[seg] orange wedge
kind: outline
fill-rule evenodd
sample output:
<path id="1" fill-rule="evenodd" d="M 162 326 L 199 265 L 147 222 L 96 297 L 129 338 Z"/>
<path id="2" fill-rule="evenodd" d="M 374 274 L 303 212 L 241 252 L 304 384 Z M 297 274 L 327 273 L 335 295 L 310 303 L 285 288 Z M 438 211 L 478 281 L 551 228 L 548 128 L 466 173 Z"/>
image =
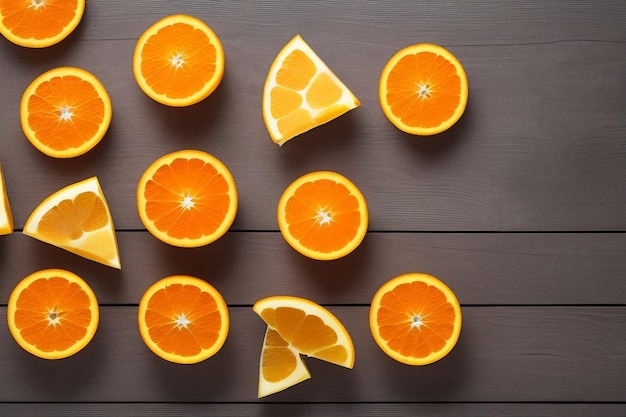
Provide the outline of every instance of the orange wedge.
<path id="1" fill-rule="evenodd" d="M 400 362 L 411 365 L 425 365 L 435 362 L 447 355 L 457 343 L 460 334 L 462 322 L 461 308 L 455 295 L 448 286 L 435 277 L 421 273 L 408 273 L 394 278 L 380 287 L 372 300 L 370 312 L 370 328 L 374 339 L 380 348 L 391 357 Z"/>
<path id="2" fill-rule="evenodd" d="M 90 178 L 70 185 L 52 194 L 36 207 L 26 222 L 23 233 L 34 238 L 61 248 L 88 259 L 119 269 L 121 268 L 115 231 L 110 211 L 96 176 Z"/>
<path id="3" fill-rule="evenodd" d="M 69 271 L 57 269 L 46 269 L 34 273 L 23 279 L 12 292 L 9 298 L 7 310 L 8 326 L 13 337 L 21 347 L 33 355 L 46 359 L 60 359 L 68 357 L 83 349 L 92 339 L 97 329 L 99 321 L 99 309 L 97 300 L 93 291 L 83 279 Z"/>
<path id="4" fill-rule="evenodd" d="M 309 378 L 310 374 L 302 360 L 301 354 L 351 369 L 354 365 L 355 357 L 354 347 L 349 334 L 340 321 L 327 309 L 307 299 L 289 296 L 275 296 L 258 300 L 252 308 L 267 324 L 267 328 L 260 360 L 259 382 L 258 393 L 259 398 L 281 391 Z"/>
<path id="5" fill-rule="evenodd" d="M 48 71 L 40 75 L 27 87 L 21 99 L 20 112 L 21 125 L 25 135 L 35 148 L 49 156 L 59 158 L 71 158 L 84 154 L 99 143 L 109 128 L 112 116 L 112 107 L 110 97 L 101 82 L 92 74 L 82 69 L 73 67 L 60 67 Z"/>
<path id="6" fill-rule="evenodd" d="M 407 133 L 424 136 L 437 134 L 446 130 L 456 123 L 464 113 L 468 99 L 468 82 L 466 73 L 460 61 L 449 51 L 441 46 L 430 44 L 415 44 L 398 51 L 386 64 L 381 74 L 379 86 L 379 99 L 382 110 L 391 123 L 401 130 Z"/>
<path id="7" fill-rule="evenodd" d="M 147 29 L 138 40 L 134 53 L 133 68 L 135 79 L 142 90 L 150 97 L 161 104 L 178 107 L 189 106 L 199 102 L 211 94 L 221 82 L 224 71 L 224 52 L 221 42 L 213 30 L 202 21 L 192 16 L 178 14 L 163 18 Z"/>
<path id="8" fill-rule="evenodd" d="M 13 225 L 13 221 L 8 199 L 1 164 L 0 167 L 0 235 L 6 235 L 12 233 L 14 229 Z"/>
<path id="9" fill-rule="evenodd" d="M 273 142 L 281 145 L 296 136 L 334 119 L 359 106 L 360 102 L 299 35 L 296 35 L 278 54 L 272 63 L 264 86 L 262 110 L 265 123 Z"/>
<path id="10" fill-rule="evenodd" d="M 155 283 L 144 293 L 139 304 L 138 321 L 141 337 L 150 350 L 158 356 L 173 363 L 184 364 L 194 364 L 209 358 L 218 352 L 225 342 L 229 331 L 229 318 L 227 306 L 220 293 L 212 286 L 205 281 L 194 277 L 177 275 L 164 278 Z"/>
<path id="11" fill-rule="evenodd" d="M 71 34 L 78 25 L 83 17 L 85 6 L 85 0 L 0 0 L 0 33 L 10 41 L 21 46 L 33 48 L 44 48 L 58 43 Z"/>

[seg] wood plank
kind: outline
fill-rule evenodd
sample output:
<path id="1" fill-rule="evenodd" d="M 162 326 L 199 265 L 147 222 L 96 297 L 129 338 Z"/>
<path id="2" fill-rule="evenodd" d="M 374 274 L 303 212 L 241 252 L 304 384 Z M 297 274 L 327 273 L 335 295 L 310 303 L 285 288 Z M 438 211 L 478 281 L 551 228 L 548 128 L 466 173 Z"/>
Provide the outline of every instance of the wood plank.
<path id="1" fill-rule="evenodd" d="M 219 404 L 210 403 L 176 404 L 151 403 L 145 404 L 121 404 L 111 403 L 83 404 L 29 403 L 27 404 L 1 404 L 0 410 L 11 416 L 44 417 L 61 416 L 65 417 L 93 415 L 142 416 L 167 417 L 180 415 L 237 417 L 244 416 L 298 416 L 303 417 L 314 416 L 345 416 L 356 415 L 364 417 L 402 417 L 406 416 L 441 417 L 447 416 L 468 417 L 484 417 L 489 416 L 522 417 L 565 415 L 569 417 L 624 417 L 626 405 L 622 404 L 475 404 L 471 403 L 457 404 L 400 404 L 394 403 L 380 404 L 376 403 L 324 404 L 315 403 L 299 404 L 273 404 L 269 403 L 247 404 Z"/>
<path id="2" fill-rule="evenodd" d="M 357 2 L 332 2 L 329 6 L 277 8 L 273 2 L 254 3 L 253 9 L 244 9 L 245 2 L 219 3 L 219 7 L 163 2 L 117 2 L 93 5 L 76 35 L 67 43 L 48 50 L 25 50 L 5 42 L 0 42 L 0 75 L 3 79 L 0 154 L 17 228 L 21 228 L 33 208 L 50 193 L 72 182 L 98 174 L 112 210 L 118 229 L 143 228 L 135 209 L 135 187 L 141 172 L 158 156 L 177 149 L 192 147 L 206 150 L 223 160 L 235 175 L 240 196 L 240 208 L 233 230 L 277 230 L 275 216 L 277 200 L 288 183 L 303 173 L 323 168 L 343 172 L 363 190 L 371 211 L 371 230 L 454 231 L 489 230 L 543 231 L 626 230 L 626 192 L 621 181 L 626 175 L 626 143 L 622 109 L 626 107 L 626 86 L 616 74 L 626 73 L 625 3 L 618 0 L 564 7 L 557 2 L 533 2 L 532 6 L 482 2 L 483 7 L 432 5 L 431 15 L 452 20 L 445 26 L 440 19 L 426 27 L 418 23 L 424 14 L 414 6 L 395 1 L 393 7 Z M 151 101 L 138 89 L 130 67 L 133 49 L 142 28 L 164 13 L 185 8 L 217 25 L 227 52 L 227 73 L 216 93 L 199 105 L 183 109 L 166 108 Z M 470 79 L 470 100 L 466 114 L 453 129 L 435 138 L 420 140 L 402 134 L 387 122 L 379 108 L 376 87 L 382 66 L 395 50 L 418 41 L 433 41 L 448 47 L 464 62 Z M 45 69 L 60 65 L 77 65 L 95 73 L 110 92 L 114 109 L 113 123 L 102 144 L 83 157 L 60 161 L 42 155 L 25 140 L 19 121 L 19 100 L 28 83 Z M 298 30 L 356 94 L 363 106 L 337 120 L 308 133 L 279 149 L 269 140 L 260 112 L 261 92 L 267 70 L 277 50 Z M 381 18 L 374 23 L 367 21 L 372 15 Z M 484 17 L 486 5 L 494 11 Z"/>
<path id="3" fill-rule="evenodd" d="M 368 309 L 364 307 L 330 307 L 352 335 L 356 350 L 355 369 L 349 370 L 314 360 L 306 360 L 313 378 L 290 389 L 262 400 L 256 398 L 259 353 L 265 325 L 248 307 L 230 307 L 231 330 L 225 345 L 215 357 L 196 365 L 186 366 L 172 364 L 153 355 L 143 344 L 138 334 L 135 307 L 102 307 L 100 327 L 91 343 L 74 357 L 58 361 L 43 361 L 25 352 L 11 339 L 6 326 L 0 328 L 0 402 L 325 402 L 406 402 L 415 403 L 482 402 L 623 402 L 626 394 L 626 332 L 626 307 L 463 307 L 464 323 L 459 343 L 449 355 L 436 363 L 425 367 L 412 367 L 400 364 L 387 357 L 373 342 L 368 328 Z M 0 320 L 6 320 L 6 310 L 0 310 Z"/>
<path id="4" fill-rule="evenodd" d="M 303 296 L 325 304 L 369 304 L 373 295 L 380 285 L 397 275 L 413 271 L 429 273 L 439 277 L 454 290 L 463 305 L 587 304 L 624 304 L 626 289 L 623 282 L 626 265 L 626 233 L 594 233 L 584 234 L 548 233 L 369 233 L 360 247 L 345 258 L 331 262 L 312 261 L 288 247 L 279 232 L 239 233 L 232 232 L 205 248 L 190 249 L 170 247 L 145 232 L 117 232 L 122 263 L 121 271 L 104 266 L 18 233 L 0 238 L 0 304 L 6 304 L 9 294 L 22 278 L 39 269 L 57 267 L 70 270 L 84 277 L 93 288 L 101 304 L 137 304 L 143 293 L 152 282 L 169 275 L 188 274 L 206 279 L 220 290 L 230 305 L 248 305 L 265 296 L 283 294 Z"/>

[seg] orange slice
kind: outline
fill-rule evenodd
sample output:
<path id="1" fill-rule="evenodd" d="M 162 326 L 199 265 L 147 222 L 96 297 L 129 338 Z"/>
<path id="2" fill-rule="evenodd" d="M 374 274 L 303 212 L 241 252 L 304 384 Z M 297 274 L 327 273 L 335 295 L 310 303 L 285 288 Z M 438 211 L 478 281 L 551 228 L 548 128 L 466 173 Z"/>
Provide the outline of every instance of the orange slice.
<path id="1" fill-rule="evenodd" d="M 117 269 L 121 268 L 114 226 L 109 208 L 97 178 L 91 178 L 72 184 L 52 194 L 37 206 L 25 223 L 23 233 L 34 238 L 64 249 L 83 257 Z"/>
<path id="2" fill-rule="evenodd" d="M 281 145 L 296 136 L 334 119 L 359 106 L 360 102 L 299 35 L 296 35 L 278 54 L 272 63 L 264 86 L 262 110 L 265 123 L 273 142 Z"/>
<path id="3" fill-rule="evenodd" d="M 99 309 L 97 300 L 93 291 L 83 279 L 69 271 L 57 269 L 46 269 L 34 273 L 23 279 L 12 292 L 9 298 L 7 311 L 8 323 L 11 334 L 20 346 L 33 355 L 46 359 L 60 359 L 68 357 L 83 349 L 92 339 L 97 329 L 99 320 Z"/>
<path id="4" fill-rule="evenodd" d="M 209 96 L 221 82 L 224 70 L 224 52 L 221 42 L 213 30 L 202 21 L 192 16 L 178 14 L 163 18 L 148 28 L 139 38 L 134 52 L 133 63 L 134 76 L 141 89 L 150 97 L 161 104 L 178 107 L 189 106 L 199 102 Z"/>
<path id="5" fill-rule="evenodd" d="M 0 0 L 0 33 L 10 41 L 21 46 L 33 48 L 44 48 L 58 43 L 71 34 L 78 25 L 83 17 L 85 6 L 85 0 Z"/>
<path id="6" fill-rule="evenodd" d="M 462 321 L 461 309 L 455 294 L 442 282 L 433 276 L 421 273 L 408 273 L 394 278 L 380 287 L 372 300 L 370 314 L 370 328 L 374 339 L 380 348 L 389 356 L 400 362 L 411 365 L 424 365 L 432 363 L 442 358 L 449 353 L 456 344 L 460 334 Z"/>
<path id="7" fill-rule="evenodd" d="M 92 74 L 82 69 L 73 67 L 59 67 L 43 73 L 30 84 L 23 94 L 20 107 L 20 115 L 22 128 L 29 141 L 39 150 L 49 156 L 59 158 L 70 158 L 84 154 L 98 144 L 107 132 L 112 116 L 112 107 L 109 95 L 99 80 Z"/>
<path id="8" fill-rule="evenodd" d="M 283 193 L 278 203 L 278 224 L 283 237 L 298 252 L 313 259 L 322 260 L 334 260 L 347 255 L 359 246 L 366 234 L 368 226 L 368 210 L 364 196 L 356 186 L 344 176 L 332 171 L 317 171 L 305 175 L 292 182 Z"/>
<path id="9" fill-rule="evenodd" d="M 0 165 L 0 235 L 4 235 L 11 234 L 14 229 L 12 216 L 10 208 L 3 175 L 1 164 Z"/>
<path id="10" fill-rule="evenodd" d="M 299 355 L 305 355 L 351 369 L 353 368 L 355 359 L 354 345 L 348 332 L 339 320 L 327 309 L 307 299 L 289 296 L 275 296 L 258 300 L 252 308 L 268 325 L 261 355 L 258 394 L 259 398 L 281 391 L 309 378 L 310 374 Z"/>
<path id="11" fill-rule="evenodd" d="M 191 364 L 200 362 L 216 354 L 222 347 L 227 337 L 229 329 L 229 317 L 226 303 L 219 292 L 204 280 L 189 276 L 177 275 L 164 278 L 155 283 L 144 293 L 139 304 L 138 321 L 141 337 L 150 350 L 160 357 L 171 362 L 182 364 Z"/>
<path id="12" fill-rule="evenodd" d="M 424 136 L 438 134 L 448 129 L 458 121 L 465 110 L 468 98 L 468 80 L 462 64 L 452 53 L 440 46 L 431 44 L 415 44 L 398 51 L 385 65 L 380 78 L 379 89 L 380 104 L 385 115 L 397 128 L 407 133 Z"/>
<path id="13" fill-rule="evenodd" d="M 213 242 L 226 233 L 234 221 L 237 212 L 238 200 L 234 179 L 225 165 L 212 155 L 198 150 L 183 150 L 164 155 L 149 166 L 140 179 L 137 190 L 137 203 L 140 218 L 149 232 L 160 240 L 171 245 L 183 247 L 199 247 Z"/>

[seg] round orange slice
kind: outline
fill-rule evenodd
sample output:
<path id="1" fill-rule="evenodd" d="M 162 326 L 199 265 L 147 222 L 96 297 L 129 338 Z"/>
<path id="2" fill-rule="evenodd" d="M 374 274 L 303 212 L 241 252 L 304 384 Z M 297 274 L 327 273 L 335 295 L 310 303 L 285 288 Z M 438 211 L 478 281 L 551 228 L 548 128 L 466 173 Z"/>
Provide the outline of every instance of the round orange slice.
<path id="1" fill-rule="evenodd" d="M 6 190 L 1 164 L 0 165 L 0 235 L 5 235 L 13 233 L 14 228 L 11 210 L 10 209 L 8 197 Z"/>
<path id="2" fill-rule="evenodd" d="M 225 342 L 229 329 L 229 316 L 227 306 L 220 293 L 212 286 L 202 279 L 183 275 L 176 275 L 161 279 L 155 283 L 144 293 L 139 304 L 138 321 L 141 336 L 148 348 L 158 356 L 173 363 L 184 364 L 194 364 L 209 358 L 218 352 Z"/>
<path id="3" fill-rule="evenodd" d="M 224 70 L 224 52 L 221 42 L 213 30 L 202 21 L 192 16 L 179 14 L 166 17 L 153 24 L 139 38 L 134 52 L 133 65 L 134 76 L 141 89 L 150 97 L 161 104 L 177 107 L 189 106 L 197 103 L 209 96 L 221 82 Z"/>
<path id="4" fill-rule="evenodd" d="M 199 247 L 213 242 L 225 234 L 235 219 L 238 203 L 237 192 L 234 179 L 225 165 L 215 157 L 205 152 L 197 150 L 183 150 L 164 155 L 149 166 L 140 178 L 137 190 L 137 203 L 140 218 L 149 232 L 160 240 L 173 246 L 188 247 Z"/>
<path id="5" fill-rule="evenodd" d="M 258 300 L 252 308 L 267 324 L 266 334 L 264 339 L 260 362 L 258 396 L 263 397 L 281 391 L 309 378 L 310 374 L 302 360 L 301 354 L 351 369 L 354 367 L 355 355 L 354 347 L 351 337 L 343 325 L 329 310 L 310 300 L 291 296 L 274 296 Z"/>
<path id="6" fill-rule="evenodd" d="M 101 82 L 92 74 L 82 69 L 73 67 L 59 67 L 43 73 L 30 84 L 23 94 L 20 107 L 21 124 L 25 135 L 36 148 L 48 156 L 59 158 L 70 158 L 84 154 L 99 143 L 107 131 L 111 122 L 112 108 L 110 97 Z"/>
<path id="7" fill-rule="evenodd" d="M 328 67 L 302 38 L 299 34 L 290 40 L 278 54 L 272 63 L 264 85 L 262 111 L 265 124 L 274 143 L 281 145 L 296 136 L 330 121 L 359 106 L 360 102 L 336 75 Z"/>
<path id="8" fill-rule="evenodd" d="M 8 326 L 13 337 L 23 349 L 36 356 L 46 359 L 60 359 L 68 357 L 83 349 L 92 339 L 97 329 L 99 320 L 99 309 L 97 300 L 93 291 L 83 279 L 69 271 L 57 269 L 47 269 L 33 273 L 22 280 L 12 292 L 9 298 L 7 310 Z"/>
<path id="9" fill-rule="evenodd" d="M 374 339 L 378 345 L 387 355 L 400 362 L 411 365 L 424 365 L 432 363 L 442 358 L 449 353 L 456 344 L 460 334 L 462 321 L 461 308 L 455 295 L 445 284 L 435 277 L 422 273 L 408 273 L 392 279 L 380 287 L 373 298 L 370 311 L 370 328 Z"/>
<path id="10" fill-rule="evenodd" d="M 357 248 L 365 237 L 368 226 L 368 210 L 364 196 L 352 181 L 342 175 L 331 171 L 317 171 L 302 176 L 290 184 L 283 193 L 278 203 L 278 224 L 283 237 L 295 250 L 308 257 L 319 260 L 334 260 L 347 255 Z"/>
<path id="11" fill-rule="evenodd" d="M 441 46 L 421 43 L 409 46 L 397 52 L 385 65 L 380 78 L 379 89 L 379 101 L 384 114 L 392 124 L 402 131 L 416 135 L 426 136 L 440 133 L 448 129 L 460 119 L 465 110 L 468 98 L 468 82 L 465 70 L 459 60 L 449 51 Z"/>
<path id="12" fill-rule="evenodd" d="M 32 48 L 44 48 L 58 43 L 71 34 L 78 25 L 83 17 L 85 6 L 85 0 L 0 0 L 0 33 L 10 41 L 20 46 Z"/>

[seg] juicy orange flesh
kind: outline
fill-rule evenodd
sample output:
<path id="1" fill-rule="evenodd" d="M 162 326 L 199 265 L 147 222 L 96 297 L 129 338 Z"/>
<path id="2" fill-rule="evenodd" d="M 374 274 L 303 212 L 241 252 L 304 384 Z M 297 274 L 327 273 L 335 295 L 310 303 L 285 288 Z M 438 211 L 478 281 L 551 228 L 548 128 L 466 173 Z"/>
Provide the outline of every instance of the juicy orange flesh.
<path id="1" fill-rule="evenodd" d="M 387 100 L 393 114 L 405 124 L 411 126 L 428 128 L 438 126 L 452 117 L 460 103 L 461 79 L 458 74 L 455 66 L 443 57 L 431 52 L 422 52 L 415 54 L 407 55 L 401 58 L 389 74 L 387 84 Z"/>
<path id="2" fill-rule="evenodd" d="M 198 355 L 204 350 L 210 349 L 217 341 L 222 324 L 222 318 L 215 299 L 208 293 L 202 291 L 194 285 L 172 284 L 154 293 L 149 300 L 145 316 L 145 323 L 148 329 L 150 339 L 163 351 L 172 354 L 185 357 L 190 357 Z"/>
<path id="3" fill-rule="evenodd" d="M 305 102 L 312 110 L 319 110 L 329 106 L 339 100 L 342 95 L 342 90 L 328 74 L 323 72 L 318 74 L 316 64 L 302 50 L 293 50 L 285 59 L 276 76 L 276 85 L 270 92 L 272 105 L 271 110 L 271 116 L 277 120 L 277 125 L 284 137 L 290 137 L 333 119 L 339 114 L 348 110 L 343 106 L 338 106 L 314 118 L 310 112 L 301 106 Z M 307 93 L 303 95 L 305 88 Z"/>
<path id="4" fill-rule="evenodd" d="M 56 242 L 63 243 L 81 238 L 84 233 L 98 230 L 108 225 L 109 221 L 105 204 L 101 197 L 91 191 L 78 194 L 73 200 L 67 199 L 63 200 L 56 206 L 50 209 L 40 220 L 37 230 L 40 234 Z"/>
<path id="5" fill-rule="evenodd" d="M 354 239 L 361 223 L 358 200 L 345 186 L 332 180 L 321 179 L 302 184 L 288 201 L 285 208 L 286 221 L 289 226 L 289 231 L 292 236 L 300 241 L 303 246 L 318 252 L 332 252 L 343 248 Z"/>
<path id="6" fill-rule="evenodd" d="M 22 338 L 29 344 L 44 352 L 64 351 L 72 347 L 86 336 L 88 327 L 92 320 L 92 314 L 90 308 L 90 298 L 79 285 L 61 277 L 50 277 L 36 280 L 22 291 L 17 300 L 14 322 L 19 331 Z"/>
<path id="7" fill-rule="evenodd" d="M 0 0 L 0 8 L 3 18 L 3 25 L 10 30 L 16 36 L 25 39 L 32 38 L 40 40 L 55 37 L 74 19 L 78 5 L 78 0 L 45 0 L 45 6 L 39 7 L 32 7 L 32 0 Z"/>
<path id="8" fill-rule="evenodd" d="M 158 229 L 177 239 L 194 239 L 213 234 L 222 224 L 227 214 L 230 204 L 229 187 L 223 175 L 212 165 L 196 158 L 177 158 L 170 163 L 159 167 L 151 178 L 146 184 L 144 195 L 147 201 L 146 206 L 146 214 Z"/>
<path id="9" fill-rule="evenodd" d="M 148 39 L 141 52 L 141 72 L 147 83 L 155 93 L 175 99 L 190 97 L 202 89 L 211 79 L 216 70 L 217 52 L 216 47 L 206 33 L 186 23 L 176 23 L 172 25 L 163 27 Z"/>
<path id="10" fill-rule="evenodd" d="M 262 370 L 263 378 L 268 381 L 273 383 L 281 381 L 287 378 L 296 369 L 297 363 L 297 359 L 292 351 L 287 347 L 288 343 L 274 330 L 268 328 L 262 353 L 262 362 L 263 366 Z"/>
<path id="11" fill-rule="evenodd" d="M 54 78 L 39 85 L 34 93 L 28 100 L 28 124 L 35 133 L 37 140 L 49 148 L 56 150 L 64 150 L 81 146 L 95 136 L 104 120 L 105 106 L 96 89 L 88 82 L 76 76 L 64 76 Z"/>
<path id="12" fill-rule="evenodd" d="M 344 363 L 349 355 L 343 346 L 337 344 L 338 340 L 337 335 L 331 327 L 327 325 L 317 316 L 308 314 L 300 309 L 289 307 L 279 307 L 274 309 L 269 308 L 262 311 L 261 316 L 271 329 L 275 329 L 283 339 L 291 344 L 300 353 L 328 361 L 334 363 Z"/>
<path id="13" fill-rule="evenodd" d="M 423 358 L 442 349 L 453 334 L 456 315 L 455 310 L 442 291 L 435 287 L 422 282 L 402 283 L 382 296 L 377 314 L 377 321 L 381 337 L 385 340 L 391 349 L 407 357 Z"/>

